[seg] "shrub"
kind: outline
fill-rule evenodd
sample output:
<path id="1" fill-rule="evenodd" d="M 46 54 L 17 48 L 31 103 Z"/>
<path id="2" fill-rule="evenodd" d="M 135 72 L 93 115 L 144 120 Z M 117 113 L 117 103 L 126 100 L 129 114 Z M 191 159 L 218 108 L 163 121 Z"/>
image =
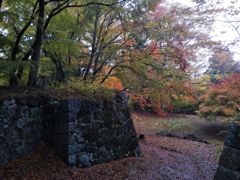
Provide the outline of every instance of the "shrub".
<path id="1" fill-rule="evenodd" d="M 211 120 L 216 118 L 216 116 L 220 115 L 228 117 L 233 117 L 237 115 L 240 111 L 240 73 L 229 76 L 229 77 L 224 79 L 218 84 L 211 85 L 206 93 L 201 98 L 201 103 L 199 109 L 198 114 Z"/>
<path id="2" fill-rule="evenodd" d="M 173 111 L 174 113 L 185 114 L 196 114 L 196 112 L 198 109 L 198 104 L 196 103 L 194 103 L 190 101 L 176 101 L 173 103 L 174 107 Z"/>

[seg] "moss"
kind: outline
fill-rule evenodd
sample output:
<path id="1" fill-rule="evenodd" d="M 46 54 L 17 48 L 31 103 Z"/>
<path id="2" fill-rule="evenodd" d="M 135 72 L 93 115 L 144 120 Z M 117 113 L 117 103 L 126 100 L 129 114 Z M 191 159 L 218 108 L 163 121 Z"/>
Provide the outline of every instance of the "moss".
<path id="1" fill-rule="evenodd" d="M 18 88 L 1 87 L 0 90 L 0 99 L 17 97 L 32 96 L 37 96 L 35 97 L 43 96 L 50 97 L 56 99 L 83 99 L 91 101 L 95 101 L 104 100 L 104 101 L 112 99 L 112 98 L 117 92 L 117 90 L 112 89 L 108 89 L 102 85 L 98 83 L 87 82 L 79 81 L 70 81 L 66 83 L 61 83 L 53 85 L 50 85 L 44 88 L 29 88 L 25 86 L 17 87 Z"/>

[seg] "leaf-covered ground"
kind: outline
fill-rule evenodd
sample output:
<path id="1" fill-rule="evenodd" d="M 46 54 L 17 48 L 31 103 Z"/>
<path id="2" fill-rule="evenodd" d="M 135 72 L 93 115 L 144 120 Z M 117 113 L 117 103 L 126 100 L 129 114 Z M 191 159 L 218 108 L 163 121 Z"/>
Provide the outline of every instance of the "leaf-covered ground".
<path id="1" fill-rule="evenodd" d="M 26 156 L 21 159 L 11 162 L 7 166 L 0 168 L 0 179 L 64 179 L 103 180 L 118 179 L 141 180 L 156 180 L 154 179 L 165 180 L 179 179 L 186 180 L 208 180 L 212 179 L 217 167 L 217 156 L 216 145 L 212 144 L 208 144 L 186 140 L 174 138 L 157 136 L 153 133 L 145 133 L 145 140 L 140 140 L 140 144 L 144 157 L 138 158 L 128 158 L 108 163 L 96 165 L 90 168 L 82 169 L 69 167 L 66 165 L 54 155 L 52 151 L 46 148 L 42 143 L 35 152 Z M 148 118 L 144 118 L 140 120 L 138 118 L 134 117 L 138 133 L 143 133 L 140 121 L 148 121 Z"/>

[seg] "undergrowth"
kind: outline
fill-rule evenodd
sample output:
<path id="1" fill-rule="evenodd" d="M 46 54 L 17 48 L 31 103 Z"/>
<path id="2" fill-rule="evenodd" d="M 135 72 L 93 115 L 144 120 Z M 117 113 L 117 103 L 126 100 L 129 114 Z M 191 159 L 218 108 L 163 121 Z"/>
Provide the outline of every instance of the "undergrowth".
<path id="1" fill-rule="evenodd" d="M 13 97 L 34 96 L 45 95 L 53 98 L 60 99 L 69 99 L 76 98 L 85 99 L 93 101 L 106 99 L 110 99 L 113 95 L 117 93 L 117 90 L 107 88 L 102 85 L 98 83 L 86 82 L 82 81 L 77 81 L 76 79 L 72 80 L 67 81 L 69 82 L 54 84 L 49 84 L 49 85 L 45 87 L 29 88 L 25 86 L 21 86 L 16 88 L 4 87 L 0 87 L 0 99 Z"/>

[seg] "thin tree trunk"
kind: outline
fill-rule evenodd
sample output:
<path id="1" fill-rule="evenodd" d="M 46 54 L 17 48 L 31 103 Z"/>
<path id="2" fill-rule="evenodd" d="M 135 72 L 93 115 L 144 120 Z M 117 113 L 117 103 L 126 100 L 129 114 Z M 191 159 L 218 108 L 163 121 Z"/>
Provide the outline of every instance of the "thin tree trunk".
<path id="1" fill-rule="evenodd" d="M 1 10 L 3 2 L 3 0 L 0 0 L 0 10 Z"/>
<path id="2" fill-rule="evenodd" d="M 60 60 L 58 60 L 56 66 L 57 70 L 57 74 L 56 79 L 58 82 L 63 82 L 65 78 L 65 74 L 63 69 L 62 64 Z"/>
<path id="3" fill-rule="evenodd" d="M 30 18 L 30 19 L 25 25 L 22 29 L 17 35 L 16 38 L 11 54 L 11 61 L 16 62 L 16 57 L 19 50 L 19 45 L 22 38 L 27 29 L 29 28 L 31 24 L 34 19 L 34 14 L 37 8 L 37 6 L 38 2 L 36 2 L 33 8 L 31 17 Z M 9 86 L 13 87 L 17 86 L 19 82 L 18 81 L 20 76 L 21 79 L 21 72 L 18 70 L 23 71 L 23 66 L 21 65 L 18 66 L 20 67 L 13 67 L 11 70 L 9 78 Z M 0 3 L 4 2 L 2 1 L 4 0 L 0 0 Z M 0 8 L 1 10 L 1 6 Z M 17 72 L 17 76 L 16 74 Z"/>
<path id="4" fill-rule="evenodd" d="M 96 15 L 96 18 L 94 24 L 93 36 L 92 43 L 91 47 L 92 46 L 90 58 L 89 62 L 84 75 L 84 80 L 87 80 L 87 77 L 89 73 L 93 63 L 96 50 L 96 46 L 97 34 L 97 29 L 98 25 L 99 17 L 100 12 L 98 11 Z"/>
<path id="5" fill-rule="evenodd" d="M 28 80 L 28 86 L 32 87 L 36 86 L 37 80 L 38 67 L 40 59 L 40 55 L 41 51 L 43 37 L 44 27 L 44 10 L 45 0 L 39 0 L 39 9 L 37 25 L 36 35 L 35 42 L 33 47 L 32 60 L 31 64 L 30 69 Z"/>
<path id="6" fill-rule="evenodd" d="M 69 47 L 68 50 L 68 64 L 71 65 L 72 64 L 71 61 L 71 51 Z"/>
<path id="7" fill-rule="evenodd" d="M 102 43 L 99 48 L 99 52 L 98 52 L 94 62 L 94 68 L 93 70 L 94 74 L 93 72 L 94 76 L 97 72 L 97 71 L 99 64 L 99 60 L 102 53 Z"/>
<path id="8" fill-rule="evenodd" d="M 56 71 L 56 73 L 54 77 L 55 77 L 54 80 L 55 81 L 59 82 L 63 82 L 66 76 L 62 66 L 61 60 L 60 60 L 56 57 L 51 57 L 52 60 L 55 65 Z"/>

